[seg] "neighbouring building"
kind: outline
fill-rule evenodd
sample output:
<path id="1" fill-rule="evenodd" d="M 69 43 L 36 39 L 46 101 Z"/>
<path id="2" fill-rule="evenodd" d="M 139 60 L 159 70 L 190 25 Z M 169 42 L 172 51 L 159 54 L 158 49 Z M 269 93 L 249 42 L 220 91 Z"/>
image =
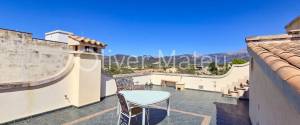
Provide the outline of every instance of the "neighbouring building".
<path id="1" fill-rule="evenodd" d="M 251 86 L 249 99 L 250 99 L 249 109 L 250 111 L 250 118 L 253 125 L 300 125 L 300 16 L 286 26 L 286 34 L 259 36 L 249 37 L 245 39 L 248 45 L 248 51 L 252 57 L 250 67 L 250 86 Z"/>
<path id="2" fill-rule="evenodd" d="M 100 101 L 101 95 L 101 69 L 102 59 L 101 50 L 107 46 L 102 42 L 78 36 L 72 33 L 59 30 L 46 33 L 45 39 L 39 39 L 33 38 L 31 33 L 10 30 L 4 29 L 0 29 L 0 72 L 3 72 L 0 76 L 0 124 L 27 117 L 51 111 L 70 106 L 80 107 Z"/>

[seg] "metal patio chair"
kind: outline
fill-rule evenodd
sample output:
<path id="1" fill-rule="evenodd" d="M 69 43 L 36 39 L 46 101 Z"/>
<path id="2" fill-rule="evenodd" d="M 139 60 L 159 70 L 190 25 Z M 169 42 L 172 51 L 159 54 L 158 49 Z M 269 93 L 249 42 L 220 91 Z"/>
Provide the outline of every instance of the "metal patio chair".
<path id="1" fill-rule="evenodd" d="M 115 78 L 115 80 L 117 88 L 117 93 L 122 90 L 143 90 L 145 89 L 145 85 L 134 85 L 134 81 L 133 81 L 132 77 L 118 77 L 120 78 Z"/>
<path id="2" fill-rule="evenodd" d="M 133 117 L 137 118 L 138 115 L 142 114 L 142 108 L 138 107 L 139 106 L 130 107 L 128 102 L 127 102 L 125 98 L 121 93 L 117 93 L 117 97 L 118 97 L 121 109 L 119 113 L 118 121 L 117 125 L 120 125 L 120 121 L 123 115 L 124 116 L 128 118 L 128 122 L 125 123 L 129 123 L 126 125 L 130 125 L 131 121 L 131 118 L 135 118 Z M 148 116 L 148 111 L 146 111 L 146 116 Z M 123 124 L 123 119 L 122 122 Z"/>

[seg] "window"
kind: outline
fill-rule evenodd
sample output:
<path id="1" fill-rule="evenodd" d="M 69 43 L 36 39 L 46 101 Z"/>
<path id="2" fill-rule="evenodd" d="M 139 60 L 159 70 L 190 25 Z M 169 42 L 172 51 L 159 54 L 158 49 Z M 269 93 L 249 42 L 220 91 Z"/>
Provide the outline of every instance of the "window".
<path id="1" fill-rule="evenodd" d="M 96 54 L 98 52 L 98 48 L 97 47 L 93 47 L 93 50 Z"/>
<path id="2" fill-rule="evenodd" d="M 89 46 L 85 46 L 85 52 L 90 52 L 90 47 Z"/>
<path id="3" fill-rule="evenodd" d="M 78 46 L 74 46 L 74 50 L 77 51 L 78 51 Z"/>

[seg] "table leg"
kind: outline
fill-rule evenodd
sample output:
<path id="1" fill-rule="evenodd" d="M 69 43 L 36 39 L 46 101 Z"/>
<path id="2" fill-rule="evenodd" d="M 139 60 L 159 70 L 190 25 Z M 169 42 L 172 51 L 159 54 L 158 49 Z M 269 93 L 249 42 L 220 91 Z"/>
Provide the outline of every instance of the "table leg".
<path id="1" fill-rule="evenodd" d="M 167 116 L 171 115 L 170 114 L 170 99 L 168 99 L 167 102 Z"/>
<path id="2" fill-rule="evenodd" d="M 145 120 L 146 116 L 145 118 L 146 112 L 145 110 L 147 109 L 143 108 L 143 111 L 142 116 L 143 114 L 142 119 L 142 125 L 145 125 Z"/>

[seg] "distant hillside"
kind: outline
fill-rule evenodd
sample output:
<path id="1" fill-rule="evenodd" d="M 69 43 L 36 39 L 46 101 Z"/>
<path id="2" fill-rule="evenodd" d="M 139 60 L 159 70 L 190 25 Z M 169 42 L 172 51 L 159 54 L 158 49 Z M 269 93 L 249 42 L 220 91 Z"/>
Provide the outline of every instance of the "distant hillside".
<path id="1" fill-rule="evenodd" d="M 175 60 L 175 65 L 177 66 L 182 62 L 184 62 L 190 60 L 191 64 L 201 65 L 201 61 L 206 62 L 210 62 L 211 59 L 221 64 L 225 62 L 231 62 L 232 59 L 238 58 L 243 59 L 248 61 L 249 59 L 249 53 L 248 55 L 247 51 L 239 51 L 241 52 L 225 53 L 218 53 L 210 54 L 199 56 L 195 56 L 191 54 L 187 54 L 179 55 L 174 56 Z M 156 57 L 147 55 L 135 57 L 128 55 L 120 54 L 116 54 L 118 55 L 109 56 L 105 56 L 104 59 L 104 64 L 107 65 L 110 63 L 113 64 L 121 64 L 125 65 L 128 63 L 129 63 L 131 67 L 135 67 L 140 66 L 144 61 L 145 66 L 153 66 L 153 67 L 158 64 L 159 60 L 162 62 L 163 59 L 168 63 L 168 59 L 169 60 L 173 59 L 173 56 L 164 56 L 163 58 L 159 59 L 159 57 Z M 172 65 L 173 63 L 171 60 L 169 63 L 170 64 Z"/>

